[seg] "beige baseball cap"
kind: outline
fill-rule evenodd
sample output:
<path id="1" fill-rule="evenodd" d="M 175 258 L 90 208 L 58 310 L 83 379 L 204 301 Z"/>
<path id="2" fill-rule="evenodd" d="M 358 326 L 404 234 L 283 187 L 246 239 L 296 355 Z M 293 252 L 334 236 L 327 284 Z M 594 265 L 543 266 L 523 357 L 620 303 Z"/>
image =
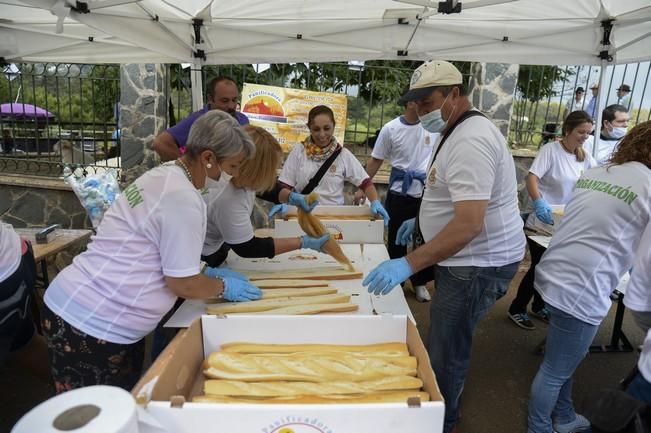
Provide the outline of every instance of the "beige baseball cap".
<path id="1" fill-rule="evenodd" d="M 435 87 L 462 84 L 463 80 L 461 73 L 452 63 L 439 60 L 434 60 L 425 63 L 418 67 L 412 75 L 410 84 L 409 91 L 402 96 L 401 100 L 406 101 L 413 101 L 422 99 L 428 96 Z"/>

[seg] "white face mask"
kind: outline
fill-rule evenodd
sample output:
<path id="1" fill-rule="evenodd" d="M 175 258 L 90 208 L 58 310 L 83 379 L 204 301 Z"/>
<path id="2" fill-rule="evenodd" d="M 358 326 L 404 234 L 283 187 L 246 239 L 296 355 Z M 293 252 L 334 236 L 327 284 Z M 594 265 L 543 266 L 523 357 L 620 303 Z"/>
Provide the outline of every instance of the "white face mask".
<path id="1" fill-rule="evenodd" d="M 422 127 L 429 132 L 434 133 L 439 133 L 446 127 L 447 123 L 442 117 L 441 109 L 439 108 L 419 117 Z M 441 108 L 445 103 L 449 95 L 445 97 L 443 104 L 442 103 Z"/>
<path id="2" fill-rule="evenodd" d="M 609 133 L 608 135 L 612 138 L 619 139 L 623 138 L 626 134 L 627 132 L 627 128 L 625 127 L 613 127 L 613 128 Z"/>

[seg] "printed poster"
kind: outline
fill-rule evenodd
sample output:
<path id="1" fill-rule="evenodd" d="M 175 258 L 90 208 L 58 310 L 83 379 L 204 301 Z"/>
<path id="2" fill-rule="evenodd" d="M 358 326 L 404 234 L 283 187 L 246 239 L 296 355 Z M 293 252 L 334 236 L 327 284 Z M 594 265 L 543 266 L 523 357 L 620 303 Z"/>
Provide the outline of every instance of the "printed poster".
<path id="1" fill-rule="evenodd" d="M 284 152 L 289 152 L 295 144 L 300 143 L 310 134 L 307 125 L 307 117 L 309 110 L 318 105 L 325 105 L 333 110 L 335 118 L 335 136 L 339 143 L 343 144 L 347 117 L 347 96 L 343 94 L 320 92 L 289 88 L 244 83 L 241 98 L 241 110 L 249 119 L 251 124 L 264 128 L 274 136 L 282 146 Z"/>

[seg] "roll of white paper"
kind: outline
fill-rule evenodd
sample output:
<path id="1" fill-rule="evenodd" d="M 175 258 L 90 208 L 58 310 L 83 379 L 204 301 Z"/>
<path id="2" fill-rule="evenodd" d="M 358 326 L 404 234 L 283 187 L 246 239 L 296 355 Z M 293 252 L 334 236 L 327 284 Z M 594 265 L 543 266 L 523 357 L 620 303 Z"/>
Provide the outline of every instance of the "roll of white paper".
<path id="1" fill-rule="evenodd" d="M 54 397 L 40 404 L 24 415 L 12 429 L 12 433 L 61 433 L 65 432 L 80 433 L 138 433 L 138 423 L 135 399 L 126 391 L 117 387 L 99 385 L 73 390 Z"/>

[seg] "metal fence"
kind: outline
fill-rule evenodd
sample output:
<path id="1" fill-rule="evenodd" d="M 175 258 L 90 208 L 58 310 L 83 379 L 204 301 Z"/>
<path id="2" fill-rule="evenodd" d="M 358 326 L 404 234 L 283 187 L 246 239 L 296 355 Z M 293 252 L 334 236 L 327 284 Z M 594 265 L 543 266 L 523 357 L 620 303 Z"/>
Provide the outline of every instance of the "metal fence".
<path id="1" fill-rule="evenodd" d="M 520 66 L 519 78 L 514 100 L 509 136 L 509 143 L 514 147 L 525 147 L 536 148 L 560 135 L 561 126 L 564 118 L 572 111 L 579 110 L 587 111 L 596 120 L 597 114 L 590 101 L 594 98 L 602 98 L 602 108 L 615 104 L 624 105 L 628 110 L 630 118 L 629 129 L 639 123 L 651 119 L 651 61 L 642 63 L 612 66 L 606 68 L 606 93 L 602 94 L 603 89 L 593 88 L 599 85 L 600 67 L 590 66 Z M 583 90 L 583 97 L 577 100 L 577 90 Z M 630 91 L 624 92 L 627 87 Z"/>
<path id="2" fill-rule="evenodd" d="M 0 161 L 0 172 L 7 172 L 54 176 L 61 175 L 64 165 L 82 167 L 83 172 L 96 171 L 100 168 L 119 167 L 120 141 L 117 121 L 120 90 L 119 75 L 119 65 L 47 64 L 17 64 L 4 67 L 0 81 L 0 99 L 2 106 L 0 113 L 0 128 L 2 135 Z"/>

